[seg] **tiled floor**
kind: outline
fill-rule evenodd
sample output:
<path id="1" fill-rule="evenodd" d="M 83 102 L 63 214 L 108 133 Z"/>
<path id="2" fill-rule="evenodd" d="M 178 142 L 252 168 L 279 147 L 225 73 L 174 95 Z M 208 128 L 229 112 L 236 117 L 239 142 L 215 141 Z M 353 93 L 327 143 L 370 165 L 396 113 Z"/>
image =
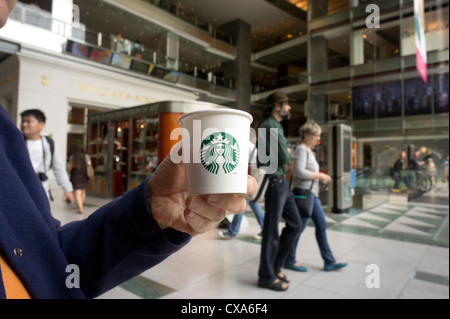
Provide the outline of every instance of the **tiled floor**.
<path id="1" fill-rule="evenodd" d="M 231 240 L 220 240 L 217 230 L 195 237 L 189 245 L 160 264 L 101 296 L 98 298 L 113 298 L 216 299 L 270 299 L 343 298 L 363 299 L 368 298 L 404 299 L 417 298 L 449 298 L 449 220 L 448 189 L 443 183 L 436 190 L 424 195 L 423 199 L 429 199 L 426 204 L 418 202 L 413 203 L 387 202 L 366 211 L 352 211 L 348 214 L 337 215 L 327 214 L 328 228 L 327 234 L 331 248 L 337 260 L 348 262 L 348 267 L 334 272 L 322 271 L 323 263 L 315 240 L 314 225 L 309 225 L 302 236 L 297 251 L 297 256 L 309 272 L 301 273 L 285 270 L 292 282 L 286 292 L 276 292 L 256 287 L 261 243 L 252 237 L 260 231 L 259 227 L 251 213 L 247 213 L 238 238 Z M 84 215 L 78 215 L 74 206 L 68 206 L 58 201 L 52 203 L 53 215 L 64 223 L 86 217 L 107 200 L 88 196 Z M 55 198 L 59 199 L 58 190 L 54 187 Z"/>

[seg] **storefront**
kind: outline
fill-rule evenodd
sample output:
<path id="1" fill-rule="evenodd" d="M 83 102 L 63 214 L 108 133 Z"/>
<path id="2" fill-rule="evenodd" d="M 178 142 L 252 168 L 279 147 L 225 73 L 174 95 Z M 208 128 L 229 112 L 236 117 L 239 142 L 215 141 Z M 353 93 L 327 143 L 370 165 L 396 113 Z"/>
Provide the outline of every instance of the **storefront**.
<path id="1" fill-rule="evenodd" d="M 26 109 L 37 108 L 42 110 L 46 114 L 47 120 L 42 134 L 51 136 L 55 141 L 62 156 L 70 153 L 74 143 L 86 144 L 87 116 L 90 114 L 152 103 L 165 100 L 178 101 L 192 101 L 198 98 L 193 92 L 177 87 L 172 83 L 167 86 L 163 80 L 153 80 L 127 71 L 100 65 L 94 62 L 81 60 L 68 55 L 62 55 L 50 52 L 46 53 L 22 46 L 21 52 L 16 55 L 10 57 L 2 63 L 0 94 L 3 104 L 18 126 L 20 125 L 20 113 Z"/>
<path id="2" fill-rule="evenodd" d="M 88 115 L 88 132 L 87 151 L 91 157 L 95 173 L 95 177 L 91 180 L 87 190 L 89 194 L 105 197 L 115 197 L 123 194 L 139 184 L 148 176 L 152 175 L 161 161 L 168 155 L 172 147 L 181 137 L 180 132 L 175 129 L 179 128 L 177 121 L 180 116 L 185 113 L 205 109 L 223 107 L 218 105 L 202 102 L 163 101 L 145 105 Z"/>

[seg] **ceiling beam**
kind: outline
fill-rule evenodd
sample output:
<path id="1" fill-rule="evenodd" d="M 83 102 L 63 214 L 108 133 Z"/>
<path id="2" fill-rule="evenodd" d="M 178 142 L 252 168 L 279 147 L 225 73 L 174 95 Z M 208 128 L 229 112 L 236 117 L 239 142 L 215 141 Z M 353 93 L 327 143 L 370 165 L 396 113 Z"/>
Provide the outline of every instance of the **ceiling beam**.
<path id="1" fill-rule="evenodd" d="M 285 0 L 265 0 L 270 3 L 276 7 L 293 16 L 300 19 L 301 20 L 306 24 L 307 20 L 307 13 L 303 10 L 299 8 Z"/>
<path id="2" fill-rule="evenodd" d="M 256 53 L 252 54 L 252 61 L 256 61 L 267 56 L 269 56 L 280 52 L 291 48 L 299 45 L 307 43 L 308 38 L 306 37 L 308 36 L 300 36 L 290 40 L 276 45 L 264 50 L 260 51 Z"/>

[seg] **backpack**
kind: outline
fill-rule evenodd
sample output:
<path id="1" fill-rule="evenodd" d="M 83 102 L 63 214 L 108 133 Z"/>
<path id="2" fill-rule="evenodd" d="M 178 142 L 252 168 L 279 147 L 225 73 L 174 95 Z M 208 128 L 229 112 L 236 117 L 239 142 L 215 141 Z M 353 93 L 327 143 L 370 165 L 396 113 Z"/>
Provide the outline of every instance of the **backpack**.
<path id="1" fill-rule="evenodd" d="M 50 168 L 51 168 L 53 163 L 53 159 L 55 146 L 54 141 L 53 139 L 47 136 L 45 136 L 46 139 L 50 147 L 51 153 L 51 160 L 49 169 Z M 25 135 L 24 137 L 25 141 L 26 141 Z"/>
<path id="2" fill-rule="evenodd" d="M 54 140 L 51 138 L 47 136 L 45 136 L 46 139 L 49 144 L 51 152 L 51 159 L 50 168 L 52 167 L 53 161 L 54 151 L 55 147 Z"/>

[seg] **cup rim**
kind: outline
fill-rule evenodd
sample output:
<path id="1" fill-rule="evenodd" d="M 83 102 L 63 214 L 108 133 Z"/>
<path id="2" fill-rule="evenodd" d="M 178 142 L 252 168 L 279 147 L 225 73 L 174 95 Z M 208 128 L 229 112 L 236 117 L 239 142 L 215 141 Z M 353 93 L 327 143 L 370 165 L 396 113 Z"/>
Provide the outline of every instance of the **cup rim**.
<path id="1" fill-rule="evenodd" d="M 250 124 L 253 122 L 253 118 L 251 114 L 242 110 L 235 109 L 219 108 L 216 108 L 212 109 L 208 109 L 195 111 L 183 114 L 178 119 L 178 125 L 181 126 L 181 122 L 187 118 L 193 116 L 194 116 L 200 113 L 220 113 L 233 114 L 240 115 L 246 117 L 250 120 Z"/>

